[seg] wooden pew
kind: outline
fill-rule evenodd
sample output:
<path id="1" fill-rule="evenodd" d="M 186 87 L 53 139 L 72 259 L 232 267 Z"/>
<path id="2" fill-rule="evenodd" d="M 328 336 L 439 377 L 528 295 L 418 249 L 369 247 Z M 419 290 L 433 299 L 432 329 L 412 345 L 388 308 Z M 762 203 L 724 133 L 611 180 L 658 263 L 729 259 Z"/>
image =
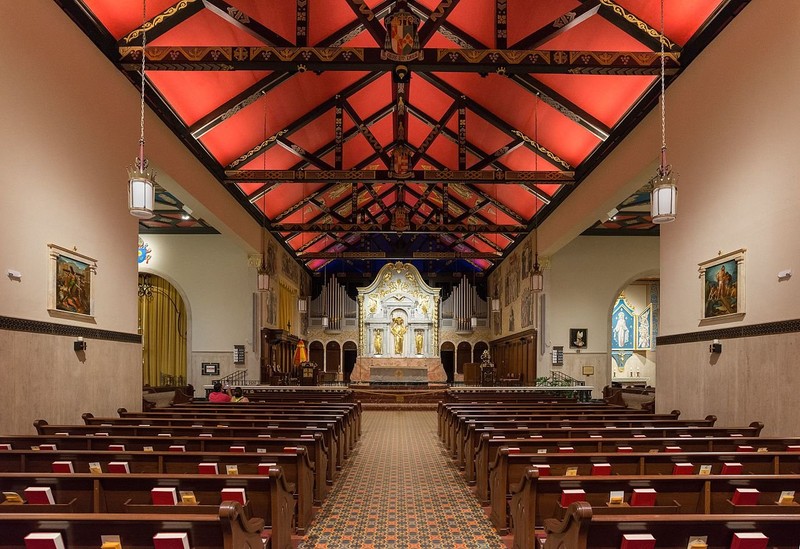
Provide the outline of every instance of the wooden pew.
<path id="1" fill-rule="evenodd" d="M 264 526 L 271 528 L 272 547 L 290 549 L 295 504 L 293 496 L 288 490 L 281 467 L 271 467 L 268 475 L 254 476 L 248 475 L 228 476 L 222 475 L 132 474 L 36 473 L 0 473 L 0 486 L 2 491 L 12 491 L 22 494 L 28 486 L 48 486 L 52 489 L 57 505 L 45 505 L 41 512 L 58 512 L 53 509 L 63 504 L 63 512 L 78 513 L 131 513 L 147 515 L 155 513 L 196 513 L 201 514 L 216 513 L 221 503 L 220 491 L 224 488 L 245 488 L 248 501 L 244 509 L 248 516 L 264 519 Z M 193 491 L 199 504 L 195 505 L 152 505 L 150 490 L 156 487 L 174 487 L 181 491 Z M 0 506 L 4 513 L 18 512 L 27 513 L 36 511 L 39 506 L 28 504 L 10 504 L 6 502 Z"/>
<path id="2" fill-rule="evenodd" d="M 701 465 L 711 466 L 711 475 L 721 474 L 724 464 L 733 462 L 742 464 L 742 474 L 768 475 L 773 474 L 800 474 L 800 453 L 780 451 L 776 452 L 695 452 L 661 453 L 569 453 L 554 454 L 518 453 L 510 451 L 508 447 L 502 447 L 489 468 L 488 482 L 479 482 L 476 494 L 483 504 L 489 503 L 489 486 L 493 491 L 498 487 L 506 494 L 510 494 L 512 486 L 518 484 L 530 466 L 547 465 L 550 476 L 565 476 L 568 468 L 577 469 L 577 476 L 591 476 L 595 464 L 602 463 L 611 465 L 610 475 L 672 475 L 675 463 L 692 463 L 694 474 L 699 474 Z M 493 503 L 501 501 L 498 497 Z"/>
<path id="3" fill-rule="evenodd" d="M 597 437 L 614 439 L 625 438 L 635 438 L 639 435 L 649 438 L 683 440 L 682 435 L 688 435 L 693 438 L 712 437 L 729 437 L 733 435 L 740 435 L 744 437 L 758 437 L 763 427 L 763 423 L 753 422 L 747 427 L 664 427 L 642 428 L 615 428 L 563 429 L 551 428 L 547 429 L 527 428 L 521 425 L 514 429 L 476 428 L 472 427 L 468 428 L 464 444 L 461 450 L 456 457 L 457 463 L 466 470 L 475 466 L 476 449 L 483 435 L 496 436 L 504 436 L 508 438 L 522 438 L 539 437 L 543 439 L 583 439 Z"/>
<path id="4" fill-rule="evenodd" d="M 784 515 L 762 514 L 751 515 L 735 514 L 704 515 L 700 514 L 666 515 L 595 515 L 591 506 L 584 502 L 577 502 L 569 506 L 567 514 L 563 520 L 550 519 L 544 522 L 546 539 L 543 549 L 615 549 L 620 547 L 624 534 L 651 534 L 656 540 L 657 547 L 665 549 L 686 549 L 691 536 L 707 536 L 708 549 L 728 549 L 735 533 L 761 532 L 769 538 L 769 547 L 776 549 L 796 549 L 800 544 L 800 515 Z M 534 549 L 534 538 L 518 539 L 514 537 L 513 549 Z"/>
<path id="5" fill-rule="evenodd" d="M 258 439 L 260 436 L 274 438 L 301 438 L 318 434 L 322 436 L 324 444 L 328 451 L 328 477 L 332 480 L 336 475 L 336 471 L 341 468 L 344 460 L 342 452 L 337 452 L 338 445 L 332 430 L 321 428 L 264 427 L 241 428 L 221 427 L 133 426 L 119 425 L 115 426 L 69 425 L 50 425 L 44 420 L 37 420 L 33 423 L 39 435 L 54 435 L 58 433 L 67 433 L 71 435 L 87 436 L 105 433 L 110 436 L 116 436 L 129 438 L 138 436 L 155 437 L 163 434 L 165 438 L 188 437 L 201 437 L 201 435 L 212 435 L 208 438 Z"/>
<path id="6" fill-rule="evenodd" d="M 461 391 L 448 390 L 446 394 L 447 402 L 474 402 L 481 401 L 494 402 L 500 400 L 507 402 L 518 401 L 531 401 L 546 400 L 552 402 L 565 402 L 577 403 L 577 398 L 560 396 L 538 392 L 504 391 L 499 391 L 496 389 L 487 389 L 484 391 L 479 390 Z"/>
<path id="7" fill-rule="evenodd" d="M 472 478 L 468 475 L 469 469 L 465 468 L 465 479 L 468 483 L 477 485 L 477 496 L 484 502 L 488 497 L 488 483 L 489 467 L 495 460 L 499 449 L 503 447 L 518 448 L 520 453 L 543 454 L 547 456 L 558 453 L 564 447 L 572 448 L 572 452 L 580 454 L 591 453 L 604 454 L 620 452 L 619 448 L 630 448 L 624 451 L 640 454 L 667 452 L 667 447 L 679 447 L 681 452 L 708 452 L 747 453 L 743 451 L 789 452 L 792 446 L 800 450 L 800 438 L 721 437 L 681 438 L 674 439 L 646 438 L 609 439 L 601 438 L 575 439 L 553 439 L 493 437 L 484 433 L 475 452 L 473 461 L 474 467 Z"/>
<path id="8" fill-rule="evenodd" d="M 314 488 L 314 472 L 305 447 L 298 447 L 279 453 L 185 452 L 160 451 L 156 452 L 65 450 L 20 450 L 0 451 L 0 472 L 52 472 L 53 461 L 70 461 L 76 473 L 90 473 L 90 463 L 99 463 L 102 469 L 107 472 L 109 462 L 127 462 L 131 474 L 199 474 L 199 463 L 218 463 L 219 474 L 226 475 L 226 465 L 235 465 L 240 475 L 259 475 L 259 463 L 272 463 L 281 468 L 289 490 L 297 500 L 297 532 L 303 534 L 313 520 Z"/>
<path id="9" fill-rule="evenodd" d="M 223 427 L 229 428 L 237 432 L 241 429 L 258 429 L 281 428 L 306 429 L 313 428 L 332 432 L 328 447 L 336 447 L 339 451 L 340 466 L 351 452 L 351 443 L 350 433 L 346 430 L 342 419 L 288 419 L 281 417 L 266 417 L 259 419 L 241 419 L 222 416 L 216 418 L 202 419 L 173 417 L 161 418 L 137 418 L 95 417 L 90 413 L 85 413 L 81 415 L 86 426 L 90 426 L 106 428 L 131 427 L 146 425 L 153 427 L 186 428 L 200 427 L 217 429 Z"/>
<path id="10" fill-rule="evenodd" d="M 147 514 L 143 515 L 100 513 L 5 513 L 0 504 L 0 549 L 21 549 L 25 547 L 24 537 L 33 532 L 60 532 L 68 549 L 98 549 L 101 545 L 101 535 L 119 535 L 124 547 L 153 547 L 152 539 L 158 532 L 187 532 L 192 549 L 240 549 L 244 547 L 258 548 L 263 547 L 262 541 L 263 519 L 246 517 L 241 506 L 235 502 L 225 502 L 220 505 L 216 514 Z M 266 537 L 267 549 L 282 547 Z"/>
<path id="11" fill-rule="evenodd" d="M 358 421 L 346 411 L 334 411 L 330 410 L 320 411 L 307 410 L 303 411 L 281 410 L 226 410 L 216 411 L 174 410 L 166 408 L 148 412 L 128 412 L 124 407 L 117 410 L 119 418 L 113 418 L 115 424 L 136 424 L 141 423 L 162 424 L 166 421 L 175 424 L 175 420 L 184 420 L 194 424 L 216 425 L 222 422 L 229 425 L 235 425 L 225 420 L 243 420 L 262 423 L 272 419 L 293 420 L 308 424 L 319 422 L 336 422 L 344 436 L 347 443 L 345 447 L 348 451 L 354 447 L 360 435 Z M 85 424 L 96 424 L 109 422 L 101 417 L 96 418 L 91 414 L 82 414 Z"/>
<path id="12" fill-rule="evenodd" d="M 512 489 L 510 500 L 505 493 L 492 502 L 491 521 L 502 534 L 508 532 L 509 524 L 507 512 L 509 507 L 515 536 L 519 535 L 524 539 L 532 539 L 535 527 L 541 527 L 548 518 L 562 518 L 565 510 L 560 504 L 562 490 L 580 488 L 586 491 L 585 500 L 595 508 L 593 513 L 626 514 L 663 514 L 676 516 L 682 514 L 734 514 L 738 513 L 755 514 L 800 514 L 800 505 L 780 505 L 769 503 L 777 501 L 779 494 L 786 490 L 800 490 L 800 475 L 682 475 L 678 476 L 662 475 L 609 476 L 603 477 L 540 477 L 537 469 L 532 467 L 527 470 L 520 483 Z M 624 491 L 628 502 L 633 488 L 651 488 L 657 491 L 656 507 L 645 507 L 607 506 L 610 491 Z M 729 501 L 737 488 L 754 488 L 760 491 L 760 506 L 735 506 Z"/>
<path id="13" fill-rule="evenodd" d="M 51 443 L 60 451 L 107 451 L 111 445 L 124 445 L 126 452 L 144 452 L 146 446 L 157 452 L 168 452 L 171 445 L 184 446 L 187 452 L 201 452 L 230 453 L 231 446 L 244 446 L 247 452 L 282 453 L 287 448 L 304 448 L 313 466 L 314 474 L 314 499 L 319 504 L 325 499 L 328 487 L 334 481 L 328 465 L 330 461 L 321 433 L 309 438 L 236 438 L 214 437 L 143 437 L 87 436 L 83 437 L 59 435 L 40 435 L 36 436 L 14 435 L 0 436 L 0 443 L 10 444 L 12 449 L 25 450 Z"/>
<path id="14" fill-rule="evenodd" d="M 459 416 L 451 424 L 445 443 L 453 454 L 457 454 L 459 445 L 463 445 L 470 428 L 475 429 L 489 428 L 499 430 L 534 428 L 586 429 L 591 428 L 601 429 L 606 428 L 689 427 L 713 427 L 717 418 L 712 415 L 700 420 L 685 420 L 670 416 L 653 418 L 653 414 L 636 415 L 607 412 L 598 412 L 591 415 L 573 415 L 569 413 L 530 415 L 514 417 L 510 419 L 506 416 L 493 416 L 481 419 L 468 416 Z"/>

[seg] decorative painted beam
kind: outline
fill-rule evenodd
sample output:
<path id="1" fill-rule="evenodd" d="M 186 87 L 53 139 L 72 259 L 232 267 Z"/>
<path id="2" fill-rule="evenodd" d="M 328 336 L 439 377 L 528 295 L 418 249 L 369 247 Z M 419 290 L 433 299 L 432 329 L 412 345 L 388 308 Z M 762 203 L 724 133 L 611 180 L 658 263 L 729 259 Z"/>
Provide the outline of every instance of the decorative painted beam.
<path id="1" fill-rule="evenodd" d="M 273 223 L 270 228 L 272 232 L 314 232 L 337 233 L 387 233 L 391 234 L 399 232 L 411 234 L 425 234 L 448 233 L 454 234 L 467 233 L 500 234 L 518 234 L 526 232 L 526 225 L 519 225 L 449 223 L 445 224 L 433 223 L 422 225 L 410 224 L 409 230 L 397 231 L 390 229 L 391 223 L 381 224 L 364 223 L 360 224 L 346 222 L 340 223 Z"/>
<path id="2" fill-rule="evenodd" d="M 133 46 L 141 46 L 144 32 L 146 32 L 148 42 L 152 41 L 184 22 L 194 15 L 202 11 L 205 7 L 202 0 L 181 0 L 148 20 L 145 24 L 135 29 L 120 39 L 117 43 L 118 47 Z"/>
<path id="3" fill-rule="evenodd" d="M 513 140 L 506 145 L 498 149 L 489 155 L 478 161 L 469 168 L 471 170 L 483 170 L 498 159 L 515 150 L 524 144 L 523 143 L 522 139 L 518 138 Z"/>
<path id="4" fill-rule="evenodd" d="M 383 47 L 386 37 L 386 30 L 381 24 L 373 11 L 367 4 L 366 0 L 346 0 L 346 2 L 355 14 L 358 20 L 361 24 L 369 33 L 373 38 L 378 46 Z"/>
<path id="5" fill-rule="evenodd" d="M 679 57 L 681 50 L 680 46 L 673 42 L 667 37 L 662 37 L 660 31 L 652 27 L 639 17 L 618 4 L 612 0 L 579 0 L 583 3 L 598 4 L 602 7 L 598 14 L 629 35 L 654 51 L 660 51 L 660 45 L 662 41 L 666 51 Z"/>
<path id="6" fill-rule="evenodd" d="M 288 40 L 252 18 L 246 13 L 231 5 L 223 0 L 203 0 L 204 5 L 208 10 L 221 18 L 228 23 L 268 45 L 278 47 L 293 47 L 294 45 Z"/>
<path id="7" fill-rule="evenodd" d="M 296 37 L 296 45 L 300 47 L 307 46 L 308 32 L 308 0 L 296 0 L 296 29 L 295 33 Z"/>
<path id="8" fill-rule="evenodd" d="M 334 165 L 336 170 L 342 170 L 343 164 L 343 145 L 344 141 L 343 130 L 343 110 L 341 102 L 341 96 L 336 95 L 337 103 L 334 109 Z"/>
<path id="9" fill-rule="evenodd" d="M 560 74 L 656 76 L 660 74 L 660 54 L 655 52 L 609 51 L 461 49 L 455 48 L 426 48 L 419 51 L 418 58 L 404 62 L 409 70 L 422 74 L 436 72 L 498 73 L 502 75 L 519 74 Z M 177 46 L 148 46 L 146 53 L 146 69 L 152 71 L 274 71 L 293 72 L 316 71 L 392 71 L 397 63 L 391 59 L 383 58 L 384 49 L 345 47 L 340 48 L 245 46 L 182 47 Z M 141 47 L 120 47 L 119 65 L 125 70 L 134 71 L 140 68 Z M 671 75 L 677 73 L 679 66 L 676 53 L 666 53 L 666 74 Z"/>
<path id="10" fill-rule="evenodd" d="M 508 23 L 507 0 L 495 0 L 495 47 L 498 49 L 507 49 L 507 25 Z"/>
<path id="11" fill-rule="evenodd" d="M 429 133 L 417 149 L 408 165 L 413 167 L 427 151 L 430 146 L 436 138 L 441 132 L 442 128 L 446 126 L 450 119 L 456 112 L 458 109 L 458 102 L 453 102 Z"/>
<path id="12" fill-rule="evenodd" d="M 508 123 L 484 107 L 473 100 L 466 98 L 464 100 L 467 107 L 476 114 L 503 132 L 513 138 L 519 138 L 523 140 L 525 146 L 553 165 L 559 166 L 563 170 L 569 171 L 573 169 L 571 165 Z M 432 74 L 422 73 L 420 76 L 443 92 L 451 97 L 456 98 L 461 95 L 458 90 L 437 76 Z"/>
<path id="13" fill-rule="evenodd" d="M 467 142 L 466 135 L 467 131 L 466 112 L 466 108 L 464 102 L 465 96 L 462 95 L 457 102 L 458 106 L 458 131 L 457 135 L 458 139 L 458 170 L 467 170 Z"/>
<path id="14" fill-rule="evenodd" d="M 275 145 L 278 137 L 285 136 L 290 136 L 291 134 L 317 119 L 324 112 L 335 107 L 337 100 L 335 95 L 310 110 L 305 114 L 293 122 L 286 128 L 280 130 L 266 140 L 260 143 L 229 164 L 228 169 L 234 169 L 249 162 Z M 337 94 L 345 98 L 354 93 L 362 89 L 380 77 L 380 73 L 376 72 L 372 72 L 364 76 L 352 84 L 348 86 Z"/>
<path id="15" fill-rule="evenodd" d="M 463 171 L 439 170 L 414 170 L 409 172 L 410 177 L 404 178 L 393 176 L 391 170 L 350 169 L 352 170 L 226 170 L 225 175 L 228 182 L 240 182 L 279 181 L 286 184 L 310 182 L 341 181 L 354 181 L 363 183 L 408 182 L 431 184 L 446 182 L 466 182 L 508 184 L 514 184 L 525 182 L 568 184 L 574 183 L 574 171 L 512 171 L 490 170 Z"/>
<path id="16" fill-rule="evenodd" d="M 561 34 L 577 26 L 588 19 L 597 14 L 600 9 L 600 3 L 596 0 L 585 2 L 574 9 L 563 14 L 548 24 L 521 39 L 511 46 L 511 49 L 534 49 Z"/>
<path id="17" fill-rule="evenodd" d="M 327 170 L 332 170 L 335 168 L 312 153 L 308 152 L 304 148 L 285 137 L 282 136 L 277 138 L 277 143 L 285 149 L 302 159 L 306 162 L 312 164 L 320 169 Z"/>
<path id="18" fill-rule="evenodd" d="M 407 259 L 407 256 L 395 255 L 382 251 L 347 251 L 343 252 L 320 252 L 298 253 L 298 257 L 302 260 L 323 259 Z M 417 259 L 437 260 L 454 259 L 480 259 L 497 260 L 501 258 L 500 253 L 482 252 L 465 252 L 443 251 L 430 252 L 418 251 L 412 253 L 412 258 Z"/>
<path id="19" fill-rule="evenodd" d="M 459 4 L 459 0 L 440 0 L 439 4 L 428 16 L 418 32 L 420 47 L 424 47 L 434 34 L 441 26 L 455 7 Z"/>

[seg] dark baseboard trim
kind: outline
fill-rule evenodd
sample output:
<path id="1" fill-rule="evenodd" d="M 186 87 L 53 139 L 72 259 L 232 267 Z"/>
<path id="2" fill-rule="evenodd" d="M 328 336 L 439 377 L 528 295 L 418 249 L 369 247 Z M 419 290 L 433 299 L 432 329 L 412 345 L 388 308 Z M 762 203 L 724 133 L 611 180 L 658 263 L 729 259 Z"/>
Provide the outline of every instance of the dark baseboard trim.
<path id="1" fill-rule="evenodd" d="M 138 334 L 111 331 L 72 325 L 0 316 L 0 330 L 17 331 L 48 335 L 52 335 L 73 337 L 129 343 L 142 343 L 142 337 Z"/>
<path id="2" fill-rule="evenodd" d="M 656 346 L 708 341 L 715 339 L 733 339 L 800 332 L 800 319 L 790 320 L 718 329 L 662 336 L 656 338 Z"/>

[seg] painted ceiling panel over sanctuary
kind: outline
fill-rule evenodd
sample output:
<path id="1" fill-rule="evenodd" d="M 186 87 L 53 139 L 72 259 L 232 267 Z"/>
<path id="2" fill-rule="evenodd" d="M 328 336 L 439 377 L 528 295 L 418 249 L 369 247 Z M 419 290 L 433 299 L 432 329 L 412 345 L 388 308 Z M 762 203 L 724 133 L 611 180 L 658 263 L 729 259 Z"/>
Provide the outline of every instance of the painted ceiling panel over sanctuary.
<path id="1" fill-rule="evenodd" d="M 426 262 L 427 271 L 490 270 L 570 193 L 657 102 L 663 41 L 668 81 L 674 79 L 746 4 L 749 0 L 665 0 L 664 36 L 661 32 L 660 0 L 151 0 L 137 0 L 55 0 L 118 68 L 138 86 L 144 36 L 148 103 L 241 204 L 243 214 L 255 217 L 309 269 L 366 270 L 364 261 L 405 259 Z"/>

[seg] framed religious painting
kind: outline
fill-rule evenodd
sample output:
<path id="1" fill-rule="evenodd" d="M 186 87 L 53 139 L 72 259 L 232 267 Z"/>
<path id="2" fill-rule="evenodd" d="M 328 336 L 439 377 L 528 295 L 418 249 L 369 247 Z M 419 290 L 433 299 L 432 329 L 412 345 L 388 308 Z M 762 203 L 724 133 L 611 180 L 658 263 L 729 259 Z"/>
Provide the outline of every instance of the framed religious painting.
<path id="1" fill-rule="evenodd" d="M 652 304 L 649 304 L 640 314 L 636 316 L 637 327 L 636 331 L 637 335 L 636 342 L 636 350 L 651 350 L 653 346 L 652 327 L 653 325 Z"/>
<path id="2" fill-rule="evenodd" d="M 621 350 L 634 350 L 636 339 L 636 315 L 633 307 L 627 300 L 622 293 L 618 298 L 612 310 L 612 320 L 611 324 L 612 334 L 612 351 Z"/>
<path id="3" fill-rule="evenodd" d="M 586 348 L 588 341 L 588 330 L 585 328 L 571 328 L 569 331 L 570 348 L 577 349 L 582 349 Z"/>
<path id="4" fill-rule="evenodd" d="M 96 272 L 97 260 L 85 255 L 54 244 L 48 244 L 50 269 L 48 284 L 48 310 L 52 316 L 56 316 L 94 322 L 93 276 Z"/>
<path id="5" fill-rule="evenodd" d="M 741 319 L 745 314 L 745 255 L 746 249 L 742 248 L 725 254 L 720 252 L 716 258 L 700 263 L 698 271 L 701 282 L 701 314 L 700 325 L 722 322 Z"/>

